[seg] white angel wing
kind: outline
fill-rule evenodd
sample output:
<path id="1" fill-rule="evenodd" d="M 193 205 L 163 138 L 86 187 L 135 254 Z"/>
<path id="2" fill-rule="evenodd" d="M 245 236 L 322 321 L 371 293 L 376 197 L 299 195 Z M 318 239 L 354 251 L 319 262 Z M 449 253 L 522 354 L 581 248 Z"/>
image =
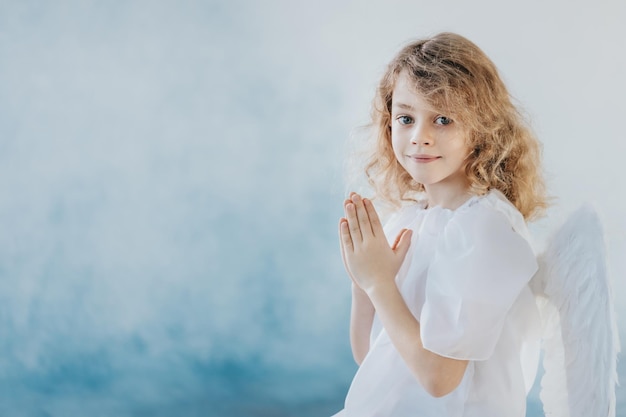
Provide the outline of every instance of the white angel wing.
<path id="1" fill-rule="evenodd" d="M 542 379 L 540 395 L 546 417 L 615 417 L 615 387 L 617 383 L 616 358 L 620 348 L 613 304 L 613 297 L 606 266 L 605 244 L 601 223 L 594 209 L 590 205 L 585 205 L 572 214 L 549 242 L 545 251 L 539 258 L 539 271 L 530 284 L 538 298 L 543 324 L 543 337 L 542 348 L 544 355 L 543 365 L 545 373 Z"/>

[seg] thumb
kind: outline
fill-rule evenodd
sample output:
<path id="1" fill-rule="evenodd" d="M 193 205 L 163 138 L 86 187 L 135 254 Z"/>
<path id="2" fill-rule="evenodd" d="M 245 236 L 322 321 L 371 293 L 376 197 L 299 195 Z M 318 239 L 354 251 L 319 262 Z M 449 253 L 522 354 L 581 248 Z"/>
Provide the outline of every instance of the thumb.
<path id="1" fill-rule="evenodd" d="M 407 253 L 411 243 L 412 230 L 408 229 L 403 229 L 396 240 L 397 244 L 394 245 L 394 253 L 402 259 L 404 259 Z"/>

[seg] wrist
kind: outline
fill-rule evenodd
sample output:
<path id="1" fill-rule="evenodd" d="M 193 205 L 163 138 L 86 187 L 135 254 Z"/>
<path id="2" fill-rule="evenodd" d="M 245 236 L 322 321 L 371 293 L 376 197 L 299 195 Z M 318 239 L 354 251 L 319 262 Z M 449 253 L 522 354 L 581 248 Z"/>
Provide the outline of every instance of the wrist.
<path id="1" fill-rule="evenodd" d="M 365 294 L 365 291 L 354 282 L 352 282 L 351 289 L 352 289 L 352 293 L 353 295 L 360 294 Z"/>
<path id="2" fill-rule="evenodd" d="M 384 281 L 371 286 L 365 291 L 369 299 L 373 302 L 378 299 L 385 298 L 390 295 L 394 295 L 395 293 L 399 293 L 398 289 L 396 285 L 395 281 Z"/>
<path id="3" fill-rule="evenodd" d="M 366 302 L 370 302 L 369 296 L 368 295 L 364 290 L 354 283 L 352 285 L 352 298 L 360 302 L 361 301 Z"/>

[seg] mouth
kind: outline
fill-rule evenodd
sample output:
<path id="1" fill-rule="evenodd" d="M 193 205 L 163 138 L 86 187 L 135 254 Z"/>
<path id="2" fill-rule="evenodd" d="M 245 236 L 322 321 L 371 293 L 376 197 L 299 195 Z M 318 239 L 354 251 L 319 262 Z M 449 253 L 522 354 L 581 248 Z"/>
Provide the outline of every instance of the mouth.
<path id="1" fill-rule="evenodd" d="M 435 161 L 441 158 L 440 156 L 427 155 L 423 154 L 415 154 L 413 155 L 407 155 L 409 158 L 415 162 L 420 163 L 427 163 Z"/>

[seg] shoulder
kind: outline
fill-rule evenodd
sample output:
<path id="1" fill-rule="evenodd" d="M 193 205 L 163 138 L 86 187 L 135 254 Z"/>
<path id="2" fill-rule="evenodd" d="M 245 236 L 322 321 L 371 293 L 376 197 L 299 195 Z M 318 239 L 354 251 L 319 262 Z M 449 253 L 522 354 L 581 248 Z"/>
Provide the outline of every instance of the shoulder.
<path id="1" fill-rule="evenodd" d="M 449 225 L 453 229 L 460 229 L 470 233 L 476 232 L 478 236 L 489 237 L 490 232 L 504 231 L 505 230 L 514 232 L 525 240 L 530 242 L 530 235 L 528 231 L 527 225 L 522 215 L 512 203 L 498 190 L 491 190 L 486 195 L 473 197 L 461 207 L 460 207 L 452 218 Z"/>
<path id="2" fill-rule="evenodd" d="M 523 272 L 523 281 L 536 270 L 536 257 L 529 238 L 529 234 L 522 215 L 500 192 L 493 191 L 485 195 L 473 198 L 455 212 L 453 217 L 449 220 L 440 236 L 433 262 L 439 268 L 449 273 L 454 266 L 456 272 L 481 274 L 479 280 L 490 280 L 491 274 L 485 272 L 490 270 L 503 272 L 513 268 Z"/>

